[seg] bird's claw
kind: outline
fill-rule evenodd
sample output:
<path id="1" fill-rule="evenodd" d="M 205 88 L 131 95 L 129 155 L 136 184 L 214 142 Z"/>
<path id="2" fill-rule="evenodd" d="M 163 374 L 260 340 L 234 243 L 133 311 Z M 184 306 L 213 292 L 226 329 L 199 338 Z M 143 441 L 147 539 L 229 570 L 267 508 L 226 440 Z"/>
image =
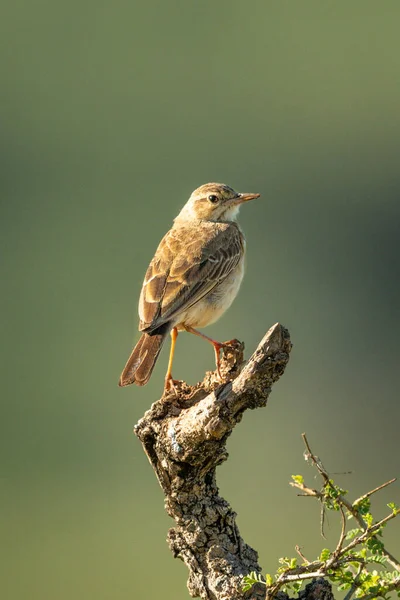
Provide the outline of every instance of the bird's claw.
<path id="1" fill-rule="evenodd" d="M 175 385 L 176 384 L 180 383 L 179 380 L 174 380 L 171 375 L 169 375 L 165 377 L 164 392 L 168 392 L 172 391 L 175 395 L 177 398 L 179 395 L 177 389 Z"/>

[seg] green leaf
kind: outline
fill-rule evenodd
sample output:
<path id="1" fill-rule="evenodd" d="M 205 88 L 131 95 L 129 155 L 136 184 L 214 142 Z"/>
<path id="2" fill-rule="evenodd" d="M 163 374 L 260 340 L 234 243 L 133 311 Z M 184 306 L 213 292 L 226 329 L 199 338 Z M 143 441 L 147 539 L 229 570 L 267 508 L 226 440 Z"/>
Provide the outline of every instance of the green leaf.
<path id="1" fill-rule="evenodd" d="M 294 482 L 298 484 L 303 485 L 304 483 L 304 477 L 301 475 L 293 475 L 291 476 Z"/>
<path id="2" fill-rule="evenodd" d="M 400 511 L 400 507 L 394 503 L 392 502 L 391 502 L 386 505 L 392 510 L 392 511 L 394 515 L 397 515 Z"/>
<path id="3" fill-rule="evenodd" d="M 272 585 L 274 581 L 274 579 L 270 574 L 266 574 L 265 577 L 265 582 L 268 587 Z"/>
<path id="4" fill-rule="evenodd" d="M 385 564 L 387 559 L 386 558 L 385 556 L 377 554 L 374 554 L 367 557 L 367 561 L 370 563 L 375 563 L 383 565 Z"/>
<path id="5" fill-rule="evenodd" d="M 242 591 L 245 592 L 250 590 L 251 589 L 253 584 L 248 582 L 245 577 L 242 584 Z"/>
<path id="6" fill-rule="evenodd" d="M 359 528 L 354 528 L 356 529 L 349 530 L 346 535 L 346 540 L 350 540 L 356 537 L 361 531 L 361 529 Z"/>
<path id="7" fill-rule="evenodd" d="M 254 571 L 253 570 L 250 574 L 243 577 L 242 588 L 243 591 L 247 591 L 250 590 L 255 583 L 261 583 L 265 585 L 265 582 L 262 575 Z"/>
<path id="8" fill-rule="evenodd" d="M 321 553 L 319 557 L 319 559 L 321 562 L 325 562 L 329 559 L 331 555 L 331 551 L 329 549 L 325 548 L 324 548 Z"/>
<path id="9" fill-rule="evenodd" d="M 352 583 L 346 582 L 345 583 L 338 585 L 337 589 L 340 591 L 343 591 L 350 588 Z"/>
<path id="10" fill-rule="evenodd" d="M 382 554 L 382 550 L 384 549 L 384 546 L 382 542 L 375 537 L 372 537 L 366 541 L 366 545 L 370 551 L 374 554 Z"/>
<path id="11" fill-rule="evenodd" d="M 373 523 L 373 518 L 372 514 L 368 512 L 369 513 L 365 513 L 363 516 L 364 519 L 367 524 L 368 527 L 371 527 Z"/>
<path id="12" fill-rule="evenodd" d="M 297 563 L 297 559 L 295 558 L 286 557 L 282 557 L 279 559 L 279 563 L 284 566 L 283 570 L 281 567 L 281 571 L 289 568 L 293 568 L 295 567 Z"/>
<path id="13" fill-rule="evenodd" d="M 369 513 L 371 504 L 371 502 L 369 498 L 365 498 L 357 502 L 353 503 L 353 508 L 355 509 L 362 515 Z"/>

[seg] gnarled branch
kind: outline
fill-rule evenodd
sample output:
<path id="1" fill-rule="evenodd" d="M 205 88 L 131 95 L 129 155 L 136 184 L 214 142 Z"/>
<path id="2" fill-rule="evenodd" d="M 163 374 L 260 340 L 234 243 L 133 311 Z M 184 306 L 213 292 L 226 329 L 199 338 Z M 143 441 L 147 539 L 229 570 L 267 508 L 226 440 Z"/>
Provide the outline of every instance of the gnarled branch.
<path id="1" fill-rule="evenodd" d="M 236 342 L 224 350 L 221 372 L 226 382 L 221 385 L 215 373 L 208 373 L 203 382 L 193 387 L 181 382 L 176 385 L 176 393 L 169 393 L 153 404 L 136 426 L 134 431 L 142 443 L 165 495 L 166 509 L 177 525 L 169 531 L 168 542 L 174 556 L 181 558 L 189 569 L 188 589 L 192 597 L 200 597 L 206 600 L 228 600 L 246 598 L 258 599 L 265 598 L 265 586 L 254 586 L 250 592 L 242 592 L 242 577 L 252 571 L 261 572 L 257 552 L 245 543 L 241 537 L 236 522 L 236 515 L 227 501 L 220 496 L 216 482 L 216 467 L 227 459 L 226 441 L 246 409 L 255 409 L 266 405 L 272 386 L 282 375 L 288 362 L 291 345 L 288 331 L 277 323 L 267 333 L 250 359 L 243 365 L 243 344 Z"/>

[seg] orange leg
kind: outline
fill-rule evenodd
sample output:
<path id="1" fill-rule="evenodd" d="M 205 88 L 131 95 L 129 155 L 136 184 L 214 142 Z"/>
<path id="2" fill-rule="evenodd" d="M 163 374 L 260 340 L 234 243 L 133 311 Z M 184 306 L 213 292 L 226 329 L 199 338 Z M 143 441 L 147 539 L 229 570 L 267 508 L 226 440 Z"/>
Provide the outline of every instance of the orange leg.
<path id="1" fill-rule="evenodd" d="M 176 342 L 178 335 L 178 331 L 175 326 L 171 331 L 171 345 L 168 365 L 167 372 L 165 378 L 165 382 L 164 389 L 167 390 L 172 389 L 176 392 L 172 375 L 172 367 L 174 354 L 175 350 Z"/>
<path id="2" fill-rule="evenodd" d="M 193 334 L 198 336 L 204 339 L 213 345 L 215 354 L 216 366 L 217 374 L 222 381 L 222 377 L 220 371 L 220 350 L 225 346 L 229 345 L 229 342 L 221 343 L 207 336 L 195 329 L 187 325 L 183 325 L 186 331 Z"/>

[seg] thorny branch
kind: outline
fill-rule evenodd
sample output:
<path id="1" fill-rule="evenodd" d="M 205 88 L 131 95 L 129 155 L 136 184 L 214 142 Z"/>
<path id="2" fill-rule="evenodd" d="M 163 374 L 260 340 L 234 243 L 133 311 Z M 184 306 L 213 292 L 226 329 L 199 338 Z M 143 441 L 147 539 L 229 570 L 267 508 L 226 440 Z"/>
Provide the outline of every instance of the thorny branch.
<path id="1" fill-rule="evenodd" d="M 305 495 L 313 496 L 318 498 L 322 501 L 325 497 L 325 488 L 330 485 L 330 476 L 322 464 L 319 458 L 313 454 L 309 445 L 306 435 L 302 433 L 302 437 L 307 451 L 305 455 L 306 460 L 310 460 L 317 469 L 323 480 L 324 484 L 322 491 L 308 488 L 303 484 L 299 484 L 295 482 L 289 482 L 292 486 L 301 489 Z M 338 493 L 337 500 L 342 508 L 346 508 L 359 525 L 364 532 L 370 531 L 371 529 L 363 518 L 359 508 L 362 501 L 368 498 L 375 493 L 381 490 L 395 482 L 397 478 L 394 478 L 373 489 L 351 503 L 347 500 L 343 494 Z M 383 548 L 382 553 L 393 567 L 400 572 L 400 563 L 390 552 Z M 392 514 L 382 520 L 382 524 L 395 517 L 397 514 Z"/>
<path id="2" fill-rule="evenodd" d="M 376 536 L 380 534 L 385 524 L 400 513 L 399 509 L 393 509 L 391 513 L 376 523 L 371 523 L 371 515 L 366 510 L 365 502 L 373 494 L 394 482 L 393 479 L 370 491 L 351 503 L 344 496 L 345 492 L 333 484 L 332 480 L 321 461 L 311 450 L 307 437 L 302 435 L 306 447 L 305 458 L 316 468 L 322 479 L 323 485 L 321 490 L 316 490 L 305 485 L 301 477 L 296 476 L 290 484 L 301 491 L 299 495 L 314 497 L 320 500 L 323 514 L 328 507 L 341 512 L 341 532 L 336 548 L 332 553 L 328 552 L 326 558 L 310 562 L 305 558 L 297 546 L 297 552 L 303 560 L 303 565 L 281 569 L 278 577 L 267 586 L 267 599 L 271 600 L 275 597 L 279 590 L 291 583 L 318 577 L 340 578 L 342 568 L 346 567 L 348 573 L 352 572 L 356 563 L 358 566 L 351 579 L 353 583 L 348 583 L 349 589 L 344 600 L 349 600 L 368 579 L 370 575 L 364 568 L 375 560 L 373 555 L 368 557 L 364 552 L 355 553 L 356 548 L 375 540 L 376 544 L 371 544 L 372 548 L 376 546 L 378 555 L 394 567 L 398 575 L 391 576 L 392 580 L 379 580 L 379 575 L 374 576 L 373 585 L 368 589 L 374 589 L 372 593 L 358 594 L 359 600 L 368 600 L 385 595 L 391 591 L 400 589 L 400 563 L 385 547 Z M 348 515 L 354 518 L 359 526 L 358 532 L 348 544 L 344 545 L 346 538 L 346 510 Z"/>

